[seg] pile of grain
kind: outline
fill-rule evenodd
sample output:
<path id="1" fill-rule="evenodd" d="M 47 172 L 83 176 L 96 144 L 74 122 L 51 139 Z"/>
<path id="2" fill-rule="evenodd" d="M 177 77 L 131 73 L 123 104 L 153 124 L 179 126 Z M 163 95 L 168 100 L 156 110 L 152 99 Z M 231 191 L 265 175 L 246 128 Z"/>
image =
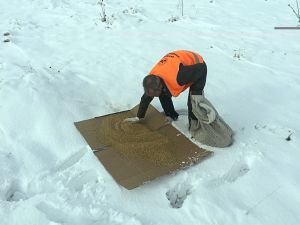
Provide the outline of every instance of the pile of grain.
<path id="1" fill-rule="evenodd" d="M 100 138 L 106 145 L 110 145 L 114 149 L 119 152 L 122 157 L 126 158 L 143 159 L 160 166 L 171 167 L 178 165 L 180 161 L 172 150 L 172 142 L 169 141 L 168 138 L 156 132 L 151 131 L 147 127 L 142 124 L 138 123 L 130 123 L 122 121 L 129 116 L 126 114 L 119 114 L 112 117 L 108 117 L 104 119 L 101 125 Z"/>

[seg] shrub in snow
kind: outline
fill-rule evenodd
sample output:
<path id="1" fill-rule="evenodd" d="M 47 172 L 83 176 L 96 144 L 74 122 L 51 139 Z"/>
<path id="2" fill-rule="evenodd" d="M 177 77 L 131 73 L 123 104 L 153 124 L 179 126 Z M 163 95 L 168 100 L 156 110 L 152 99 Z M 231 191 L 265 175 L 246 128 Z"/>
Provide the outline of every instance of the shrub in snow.
<path id="1" fill-rule="evenodd" d="M 100 18 L 102 22 L 106 22 L 107 21 L 107 17 L 106 12 L 104 0 L 99 0 L 97 4 L 100 5 L 101 10 L 100 13 Z"/>
<path id="2" fill-rule="evenodd" d="M 96 3 L 100 6 L 100 21 L 106 23 L 108 29 L 112 25 L 113 21 L 115 18 L 113 14 L 110 16 L 107 15 L 106 10 L 106 5 L 104 1 L 105 0 L 100 0 Z"/>
<path id="3" fill-rule="evenodd" d="M 241 49 L 240 49 L 235 50 L 234 48 L 234 54 L 233 58 L 236 59 L 240 60 L 243 55 L 241 52 Z"/>
<path id="4" fill-rule="evenodd" d="M 292 10 L 298 19 L 298 22 L 300 23 L 300 16 L 299 7 L 298 0 L 296 0 L 296 3 L 297 11 L 293 8 L 295 7 L 292 7 L 289 3 L 288 5 Z M 298 27 L 300 25 L 300 24 L 299 24 Z"/>
<path id="5" fill-rule="evenodd" d="M 179 20 L 179 17 L 177 16 L 173 16 L 169 18 L 168 21 L 171 22 L 175 22 Z"/>
<path id="6" fill-rule="evenodd" d="M 177 6 L 181 12 L 181 17 L 183 17 L 183 10 L 184 4 L 183 0 L 179 0 L 178 4 L 177 5 Z M 179 20 L 181 18 L 178 16 L 172 16 L 167 20 L 170 22 L 175 22 Z"/>

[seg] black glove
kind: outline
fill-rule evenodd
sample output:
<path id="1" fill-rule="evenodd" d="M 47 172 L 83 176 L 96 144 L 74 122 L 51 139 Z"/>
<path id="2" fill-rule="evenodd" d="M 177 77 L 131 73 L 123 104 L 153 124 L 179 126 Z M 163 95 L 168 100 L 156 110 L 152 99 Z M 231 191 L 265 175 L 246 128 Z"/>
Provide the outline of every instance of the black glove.
<path id="1" fill-rule="evenodd" d="M 166 114 L 166 116 L 172 118 L 172 120 L 176 121 L 178 118 L 179 114 L 175 111 L 171 114 Z"/>

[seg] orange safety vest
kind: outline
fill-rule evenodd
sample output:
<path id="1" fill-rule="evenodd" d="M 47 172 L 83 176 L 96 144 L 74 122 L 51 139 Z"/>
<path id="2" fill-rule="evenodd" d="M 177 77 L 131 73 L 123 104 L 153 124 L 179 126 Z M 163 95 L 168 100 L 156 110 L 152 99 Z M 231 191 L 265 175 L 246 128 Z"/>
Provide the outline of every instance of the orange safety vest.
<path id="1" fill-rule="evenodd" d="M 194 65 L 195 64 L 202 63 L 204 62 L 202 57 L 198 54 L 190 51 L 182 50 L 177 50 L 179 51 L 174 51 L 164 56 L 152 69 L 149 74 L 150 75 L 154 75 L 158 76 L 164 81 L 172 96 L 176 97 L 185 90 L 193 84 L 191 83 L 182 86 L 177 83 L 177 75 L 179 70 L 179 66 L 181 62 L 184 66 Z"/>

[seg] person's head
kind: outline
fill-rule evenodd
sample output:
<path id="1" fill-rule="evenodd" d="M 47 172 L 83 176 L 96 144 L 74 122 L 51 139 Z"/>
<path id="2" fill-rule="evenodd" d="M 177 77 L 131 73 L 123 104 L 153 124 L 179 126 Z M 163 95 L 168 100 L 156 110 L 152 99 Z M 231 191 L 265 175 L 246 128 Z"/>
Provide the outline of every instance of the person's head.
<path id="1" fill-rule="evenodd" d="M 148 75 L 144 78 L 143 83 L 144 90 L 146 95 L 153 97 L 157 97 L 161 95 L 162 87 L 163 87 L 162 84 L 161 80 L 158 76 L 152 75 Z"/>

